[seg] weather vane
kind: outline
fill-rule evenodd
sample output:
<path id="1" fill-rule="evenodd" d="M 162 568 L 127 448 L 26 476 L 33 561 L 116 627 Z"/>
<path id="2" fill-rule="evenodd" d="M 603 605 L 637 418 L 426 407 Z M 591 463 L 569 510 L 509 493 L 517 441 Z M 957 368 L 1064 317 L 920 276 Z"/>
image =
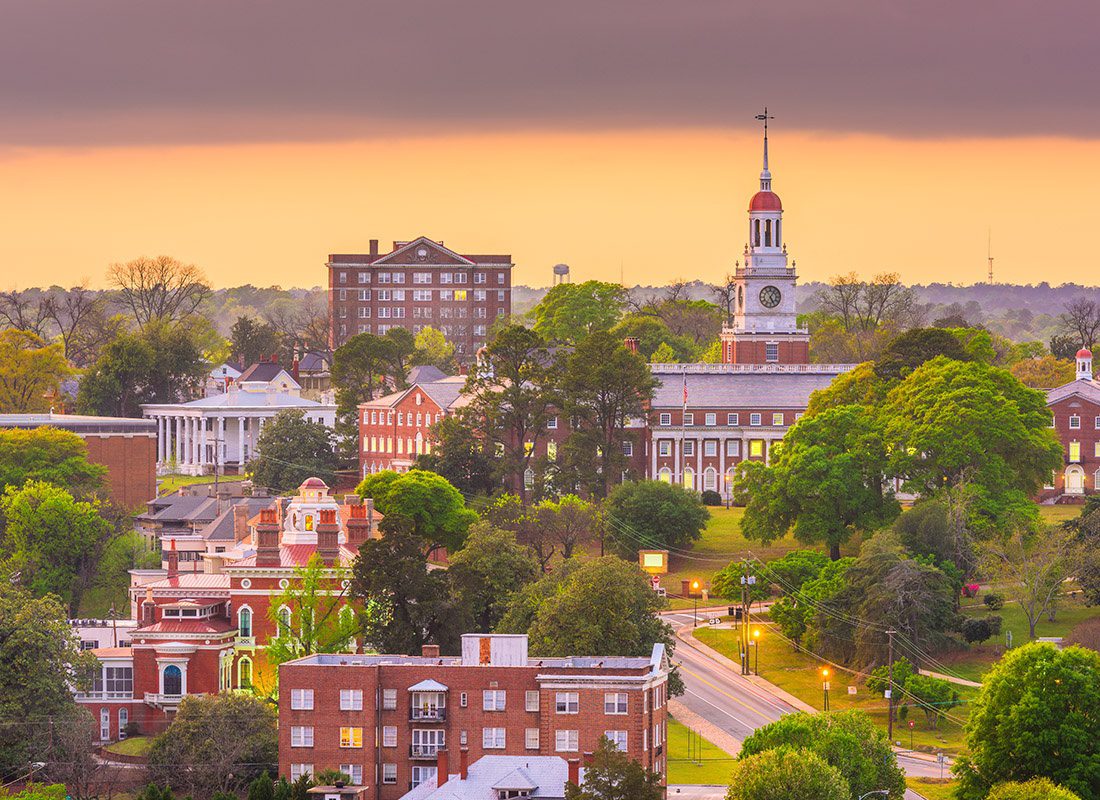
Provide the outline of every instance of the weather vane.
<path id="1" fill-rule="evenodd" d="M 768 121 L 774 119 L 774 116 L 770 116 L 768 113 L 768 108 L 765 106 L 763 113 L 755 116 L 755 120 L 759 120 L 764 122 L 764 131 L 765 137 L 767 136 L 768 126 Z"/>

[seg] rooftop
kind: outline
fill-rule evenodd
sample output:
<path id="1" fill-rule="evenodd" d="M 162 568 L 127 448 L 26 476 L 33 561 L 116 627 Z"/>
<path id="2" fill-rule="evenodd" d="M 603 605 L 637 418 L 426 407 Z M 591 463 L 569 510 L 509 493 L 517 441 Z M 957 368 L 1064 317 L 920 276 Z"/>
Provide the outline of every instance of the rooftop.
<path id="1" fill-rule="evenodd" d="M 51 412 L 44 414 L 0 414 L 0 428 L 35 428 L 45 426 L 51 426 L 79 433 L 139 432 L 156 432 L 156 423 L 152 420 L 137 418 L 55 414 Z"/>
<path id="2" fill-rule="evenodd" d="M 684 387 L 686 382 L 688 408 L 733 408 L 806 409 L 812 392 L 828 387 L 839 372 L 751 371 L 718 371 L 698 372 L 670 369 L 666 371 L 654 369 L 652 374 L 659 381 L 651 405 L 653 409 L 683 408 L 684 404 Z"/>
<path id="3" fill-rule="evenodd" d="M 564 798 L 569 766 L 560 756 L 521 756 L 487 755 L 470 764 L 466 779 L 462 779 L 459 773 L 449 774 L 445 783 L 437 788 L 436 781 L 426 781 L 403 796 L 402 800 L 497 800 L 501 790 L 529 790 L 531 798 L 548 800 Z M 458 755 L 457 751 L 449 757 L 451 765 L 458 761 Z M 583 784 L 584 769 L 580 769 L 580 778 Z"/>

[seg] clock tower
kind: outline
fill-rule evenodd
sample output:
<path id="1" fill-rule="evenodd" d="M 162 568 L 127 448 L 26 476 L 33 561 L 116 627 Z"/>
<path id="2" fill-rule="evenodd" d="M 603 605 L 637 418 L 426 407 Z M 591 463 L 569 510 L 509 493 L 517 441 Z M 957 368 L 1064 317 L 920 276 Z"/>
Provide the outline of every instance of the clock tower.
<path id="1" fill-rule="evenodd" d="M 805 364 L 809 362 L 809 332 L 797 326 L 794 292 L 797 278 L 793 262 L 789 265 L 780 197 L 772 191 L 772 178 L 769 170 L 767 123 L 770 118 L 766 111 L 756 118 L 764 121 L 763 167 L 760 177 L 760 188 L 749 203 L 749 238 L 744 253 L 744 262 L 736 266 L 731 324 L 724 327 L 721 334 L 723 361 L 727 363 L 760 364 Z"/>

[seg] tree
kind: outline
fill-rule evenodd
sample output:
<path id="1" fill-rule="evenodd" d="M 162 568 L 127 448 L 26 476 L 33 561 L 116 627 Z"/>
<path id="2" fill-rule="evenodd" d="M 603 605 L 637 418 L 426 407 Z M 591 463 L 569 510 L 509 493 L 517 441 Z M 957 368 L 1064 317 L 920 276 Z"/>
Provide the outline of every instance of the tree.
<path id="1" fill-rule="evenodd" d="M 359 429 L 359 405 L 374 398 L 376 389 L 385 386 L 386 377 L 392 374 L 396 350 L 392 339 L 365 333 L 361 333 L 351 337 L 334 352 L 330 377 L 335 388 L 337 408 L 336 432 L 340 436 L 341 450 L 346 460 L 354 460 L 357 456 Z"/>
<path id="2" fill-rule="evenodd" d="M 365 498 L 373 498 L 376 507 L 383 515 L 399 517 L 411 524 L 413 532 L 420 537 L 428 552 L 438 547 L 445 547 L 452 553 L 462 548 L 468 527 L 479 519 L 477 513 L 467 508 L 461 494 L 445 478 L 435 473 L 414 469 L 404 473 L 384 471 L 367 475 L 356 489 L 356 493 Z"/>
<path id="3" fill-rule="evenodd" d="M 416 468 L 439 474 L 454 486 L 463 496 L 489 495 L 500 486 L 495 478 L 491 454 L 486 452 L 484 441 L 476 432 L 473 421 L 462 408 L 457 413 L 444 416 L 432 428 L 435 443 L 430 452 L 422 453 L 416 457 Z"/>
<path id="4" fill-rule="evenodd" d="M 49 309 L 48 298 L 43 295 L 40 289 L 23 290 L 14 290 L 0 293 L 0 319 L 6 327 L 32 334 L 44 340 L 49 334 Z"/>
<path id="5" fill-rule="evenodd" d="M 5 523 L 0 539 L 0 572 L 18 575 L 18 581 L 38 596 L 53 593 L 66 602 L 72 615 L 77 614 L 83 595 L 95 576 L 100 557 L 119 530 L 100 515 L 99 502 L 76 501 L 65 489 L 42 482 L 27 482 L 22 487 L 8 486 L 0 500 L 0 507 Z"/>
<path id="6" fill-rule="evenodd" d="M 115 335 L 122 323 L 121 317 L 109 317 L 107 300 L 103 294 L 94 292 L 82 285 L 74 287 L 67 291 L 53 292 L 45 299 L 45 312 L 52 324 L 63 347 L 67 361 L 82 368 L 90 363 L 103 345 Z"/>
<path id="7" fill-rule="evenodd" d="M 644 417 L 657 383 L 640 357 L 626 349 L 620 340 L 606 332 L 594 332 L 581 341 L 567 361 L 562 387 L 565 412 L 574 422 L 568 445 L 574 472 L 597 497 L 606 497 L 610 486 L 618 482 L 628 463 L 623 444 L 628 438 L 626 426 L 630 420 Z"/>
<path id="8" fill-rule="evenodd" d="M 549 351 L 542 336 L 521 326 L 511 325 L 500 330 L 486 348 L 476 369 L 468 378 L 464 391 L 469 398 L 468 408 L 469 418 L 480 420 L 487 446 L 497 450 L 500 471 L 518 491 L 522 502 L 526 505 L 527 495 L 524 474 L 530 467 L 537 444 L 546 434 L 548 421 L 557 414 L 560 407 L 555 389 L 555 371 Z"/>
<path id="9" fill-rule="evenodd" d="M 251 782 L 248 787 L 247 800 L 274 800 L 274 784 L 269 773 L 265 772 Z"/>
<path id="10" fill-rule="evenodd" d="M 121 331 L 102 350 L 81 381 L 77 398 L 77 409 L 84 414 L 141 417 L 141 405 L 149 403 L 173 403 L 187 400 L 196 392 L 207 374 L 207 365 L 194 328 L 151 321 L 140 334 Z"/>
<path id="11" fill-rule="evenodd" d="M 658 481 L 649 480 L 620 484 L 611 492 L 606 505 L 609 537 L 618 551 L 626 557 L 634 558 L 640 549 L 686 548 L 699 538 L 710 517 L 710 512 L 702 504 L 698 496 L 680 486 Z"/>
<path id="12" fill-rule="evenodd" d="M 732 561 L 714 574 L 711 580 L 710 595 L 731 600 L 740 600 L 742 596 L 742 583 L 745 573 L 745 561 Z M 770 596 L 770 584 L 765 580 L 759 580 L 754 583 L 744 586 L 750 611 L 753 603 L 764 600 Z"/>
<path id="13" fill-rule="evenodd" d="M 248 316 L 239 316 L 233 326 L 230 335 L 232 355 L 243 368 L 281 353 L 281 348 L 278 334 L 271 325 Z"/>
<path id="14" fill-rule="evenodd" d="M 442 332 L 430 326 L 424 326 L 415 336 L 415 359 L 418 364 L 432 365 L 446 373 L 450 373 L 455 369 L 454 346 L 446 338 Z"/>
<path id="15" fill-rule="evenodd" d="M 915 705 L 923 711 L 931 729 L 935 730 L 941 717 L 954 707 L 960 704 L 959 694 L 948 681 L 936 677 L 918 674 L 913 674 L 902 685 L 907 697 L 911 698 Z"/>
<path id="16" fill-rule="evenodd" d="M 52 405 L 60 400 L 60 383 L 74 373 L 65 358 L 62 344 L 46 344 L 41 338 L 30 332 L 13 329 L 0 331 L 0 413 L 25 413 L 50 411 Z"/>
<path id="17" fill-rule="evenodd" d="M 621 750 L 605 736 L 601 736 L 600 740 L 585 771 L 583 786 L 567 783 L 565 789 L 565 800 L 664 800 L 665 793 L 660 774 L 650 771 L 626 753 Z"/>
<path id="18" fill-rule="evenodd" d="M 961 622 L 960 631 L 966 642 L 972 644 L 977 643 L 981 643 L 989 639 L 993 634 L 993 630 L 989 618 L 973 617 L 967 617 Z"/>
<path id="19" fill-rule="evenodd" d="M 10 486 L 21 487 L 28 481 L 41 481 L 67 488 L 77 499 L 88 499 L 102 491 L 107 473 L 106 466 L 87 462 L 87 445 L 81 437 L 72 432 L 51 427 L 42 427 L 31 429 L 0 429 L 0 490 Z"/>
<path id="20" fill-rule="evenodd" d="M 892 671 L 890 664 L 884 664 L 873 669 L 865 681 L 865 685 L 873 694 L 885 696 L 885 691 L 890 690 L 890 698 L 888 704 L 888 710 L 891 717 L 896 718 L 896 710 L 899 705 L 904 705 L 904 688 L 907 682 L 917 671 L 905 656 L 895 659 L 892 663 Z"/>
<path id="21" fill-rule="evenodd" d="M 275 329 L 286 351 L 316 353 L 325 357 L 331 363 L 333 353 L 329 341 L 331 322 L 326 292 L 314 292 L 303 298 L 281 298 L 272 303 L 263 314 L 264 320 Z"/>
<path id="22" fill-rule="evenodd" d="M 1061 360 L 1073 361 L 1076 353 L 1081 347 L 1076 337 L 1071 335 L 1054 335 L 1049 342 L 1049 350 L 1054 357 Z"/>
<path id="23" fill-rule="evenodd" d="M 428 570 L 422 538 L 415 533 L 405 518 L 388 517 L 383 521 L 384 535 L 381 539 L 365 541 L 353 566 L 352 594 L 363 602 L 367 612 L 363 617 L 363 634 L 367 641 L 382 653 L 420 653 L 423 644 L 437 643 L 445 654 L 457 652 L 461 634 L 468 629 L 463 608 L 455 598 L 446 570 Z"/>
<path id="24" fill-rule="evenodd" d="M 849 788 L 845 798 L 857 797 L 875 789 L 887 789 L 891 798 L 902 798 L 906 790 L 904 776 L 885 734 L 864 711 L 851 710 L 822 715 L 799 712 L 786 715 L 776 722 L 759 728 L 743 742 L 740 760 L 778 748 L 788 748 L 812 752 L 838 772 Z M 745 793 L 744 797 L 754 798 L 759 795 Z M 805 796 L 796 792 L 793 796 Z"/>
<path id="25" fill-rule="evenodd" d="M 13 585 L 5 576 L 0 582 L 0 719 L 21 721 L 21 725 L 0 725 L 0 778 L 7 780 L 26 774 L 27 764 L 47 758 L 48 737 L 44 735 L 53 719 L 72 720 L 77 711 L 72 688 L 87 690 L 91 683 L 91 672 L 96 663 L 92 654 L 79 650 L 79 643 L 72 627 L 68 623 L 66 610 L 57 597 L 50 594 L 37 599 L 24 589 Z"/>
<path id="26" fill-rule="evenodd" d="M 965 361 L 970 359 L 958 337 L 948 330 L 940 328 L 916 328 L 905 331 L 894 338 L 875 362 L 875 374 L 881 378 L 889 380 L 899 380 L 921 364 L 938 356 L 944 356 L 950 359 Z"/>
<path id="27" fill-rule="evenodd" d="M 1100 340 L 1100 305 L 1096 301 L 1085 298 L 1078 298 L 1065 306 L 1066 311 L 1060 317 L 1063 328 L 1067 335 L 1074 336 L 1080 348 L 1090 348 Z"/>
<path id="28" fill-rule="evenodd" d="M 1044 530 L 1036 530 L 1025 524 L 1020 524 L 1011 532 L 998 538 L 984 543 L 982 547 L 983 571 L 996 582 L 1008 599 L 1019 603 L 1029 625 L 1029 638 L 1035 639 L 1038 620 L 1052 609 L 1063 589 L 1063 582 L 1077 562 L 1078 545 L 1071 533 L 1061 527 L 1049 527 Z"/>
<path id="29" fill-rule="evenodd" d="M 662 342 L 653 352 L 649 360 L 652 363 L 677 363 L 679 360 L 673 348 L 666 342 Z"/>
<path id="30" fill-rule="evenodd" d="M 474 524 L 470 529 L 464 547 L 451 557 L 448 570 L 452 587 L 460 602 L 467 607 L 479 631 L 490 632 L 496 627 L 505 613 L 514 594 L 537 577 L 539 573 L 539 565 L 529 548 L 518 543 L 513 532 L 497 528 L 483 521 Z"/>
<path id="31" fill-rule="evenodd" d="M 114 264 L 108 270 L 108 279 L 111 285 L 118 290 L 121 302 L 130 312 L 135 322 L 142 329 L 155 322 L 178 322 L 197 312 L 201 303 L 209 297 L 211 290 L 200 269 L 167 256 L 159 256 L 152 258 L 143 257 L 123 264 Z"/>
<path id="32" fill-rule="evenodd" d="M 532 509 L 533 524 L 537 526 L 560 547 L 563 558 L 567 559 L 571 558 L 577 545 L 586 540 L 596 538 L 598 529 L 603 525 L 602 514 L 597 506 L 572 494 L 566 494 L 558 500 L 544 500 Z"/>
<path id="33" fill-rule="evenodd" d="M 822 603 L 837 594 L 846 584 L 846 573 L 855 559 L 848 557 L 835 561 L 827 560 L 815 577 L 808 577 L 797 590 L 790 589 L 772 605 L 769 613 L 786 637 L 800 645 Z M 764 565 L 764 570 L 766 575 L 768 565 Z"/>
<path id="34" fill-rule="evenodd" d="M 619 285 L 591 280 L 579 284 L 563 283 L 553 286 L 533 310 L 534 330 L 545 339 L 553 342 L 576 343 L 594 331 L 609 331 L 619 319 L 626 304 L 626 290 Z"/>
<path id="35" fill-rule="evenodd" d="M 833 560 L 840 558 L 840 547 L 854 532 L 874 530 L 891 521 L 901 510 L 887 487 L 887 449 L 879 435 L 872 411 L 858 406 L 841 406 L 804 418 L 791 428 L 782 443 L 774 448 L 770 466 L 748 460 L 741 463 L 734 486 L 735 496 L 747 505 L 741 527 L 747 538 L 763 542 L 774 541 L 792 531 L 796 539 L 805 544 L 824 543 Z"/>
<path id="36" fill-rule="evenodd" d="M 915 293 L 902 285 L 897 273 L 884 273 L 864 282 L 854 272 L 847 275 L 834 277 L 818 295 L 817 300 L 820 308 L 838 319 L 851 340 L 851 345 L 860 361 L 870 355 L 871 344 L 880 330 L 902 328 L 915 321 L 918 314 Z"/>
<path id="37" fill-rule="evenodd" d="M 1016 362 L 1010 368 L 1011 373 L 1026 386 L 1037 389 L 1051 389 L 1072 382 L 1075 377 L 1075 366 L 1073 361 L 1057 358 L 1052 355 L 1044 355 L 1040 357 L 1024 359 Z"/>
<path id="38" fill-rule="evenodd" d="M 299 486 L 309 477 L 318 477 L 332 481 L 335 475 L 335 457 L 332 446 L 330 430 L 325 426 L 307 421 L 303 410 L 289 409 L 280 412 L 264 427 L 257 444 L 257 455 L 249 465 L 254 483 L 280 492 L 287 492 Z"/>
<path id="39" fill-rule="evenodd" d="M 1100 720 L 1094 712 L 1100 700 L 1100 653 L 1075 646 L 1059 650 L 1047 643 L 1032 643 L 1009 650 L 985 675 L 965 727 L 967 755 L 957 760 L 953 769 L 961 781 L 957 796 L 964 800 L 983 798 L 992 786 L 1003 781 L 1023 781 L 1043 776 L 1089 800 L 1100 798 L 1100 755 L 1095 744 L 1100 736 Z"/>
<path id="40" fill-rule="evenodd" d="M 648 361 L 657 361 L 653 354 L 663 345 L 667 345 L 674 356 L 667 360 L 674 362 L 690 360 L 694 351 L 694 344 L 688 336 L 676 336 L 661 319 L 644 311 L 638 311 L 626 315 L 610 331 L 619 342 L 629 338 L 637 339 L 638 353 Z"/>
<path id="41" fill-rule="evenodd" d="M 977 560 L 972 533 L 966 524 L 965 514 L 952 514 L 951 499 L 949 492 L 943 492 L 942 497 L 919 501 L 909 510 L 899 516 L 893 526 L 901 542 L 913 555 L 930 557 L 937 564 L 950 561 L 967 575 L 972 574 L 977 565 Z"/>
<path id="42" fill-rule="evenodd" d="M 853 794 L 840 772 L 811 750 L 781 747 L 747 755 L 743 753 L 734 765 L 726 800 L 789 800 L 796 797 L 800 800 L 851 800 Z"/>
<path id="43" fill-rule="evenodd" d="M 1055 784 L 1046 778 L 1036 778 L 1025 782 L 1008 781 L 993 786 L 986 800 L 1081 800 L 1080 796 Z"/>
<path id="44" fill-rule="evenodd" d="M 154 780 L 175 786 L 192 795 L 206 798 L 217 791 L 239 793 L 261 774 L 276 771 L 278 758 L 278 734 L 275 708 L 265 700 L 246 694 L 221 693 L 213 695 L 184 697 L 168 728 L 154 739 L 149 752 L 149 764 Z"/>

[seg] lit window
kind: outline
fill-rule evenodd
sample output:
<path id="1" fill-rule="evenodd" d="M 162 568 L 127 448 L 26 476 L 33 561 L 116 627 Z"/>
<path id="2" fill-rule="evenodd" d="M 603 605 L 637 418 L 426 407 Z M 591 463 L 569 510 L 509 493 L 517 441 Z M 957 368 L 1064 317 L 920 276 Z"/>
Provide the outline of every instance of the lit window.
<path id="1" fill-rule="evenodd" d="M 340 744 L 341 748 L 362 748 L 363 744 L 363 729 L 360 727 L 340 727 Z"/>
<path id="2" fill-rule="evenodd" d="M 772 426 L 784 426 L 784 414 L 781 412 L 775 412 L 772 416 Z"/>
<path id="3" fill-rule="evenodd" d="M 465 301 L 467 298 L 467 290 L 455 290 L 454 295 L 455 301 Z"/>
<path id="4" fill-rule="evenodd" d="M 1069 445 L 1069 462 L 1078 463 L 1081 461 L 1081 446 L 1080 442 L 1071 442 Z"/>
<path id="5" fill-rule="evenodd" d="M 749 457 L 764 457 L 764 440 L 751 440 L 749 444 Z"/>

